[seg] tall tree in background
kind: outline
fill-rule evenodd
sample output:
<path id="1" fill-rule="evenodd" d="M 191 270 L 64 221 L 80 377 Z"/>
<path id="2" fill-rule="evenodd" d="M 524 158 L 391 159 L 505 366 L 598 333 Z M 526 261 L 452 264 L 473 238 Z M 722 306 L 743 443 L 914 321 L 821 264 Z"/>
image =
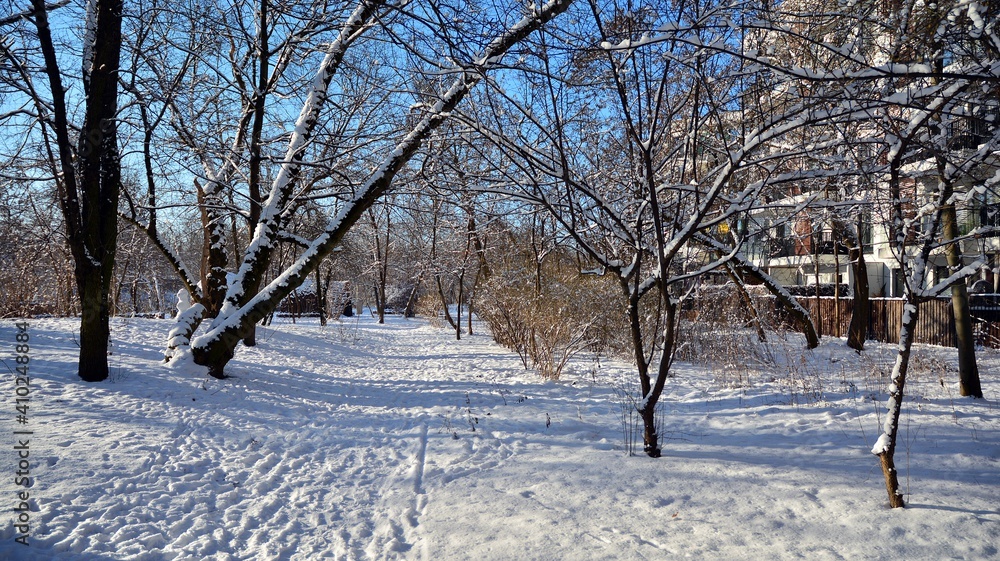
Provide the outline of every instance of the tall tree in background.
<path id="1" fill-rule="evenodd" d="M 70 87 L 63 78 L 75 75 L 60 66 L 68 60 L 53 33 L 49 11 L 67 9 L 65 4 L 54 6 L 39 0 L 32 0 L 31 9 L 18 17 L 4 18 L 4 24 L 12 24 L 22 17 L 31 23 L 42 62 L 36 66 L 34 46 L 0 43 L 5 58 L 20 79 L 19 89 L 34 107 L 30 112 L 35 121 L 26 138 L 41 138 L 47 158 L 46 166 L 52 173 L 74 263 L 74 272 L 81 311 L 79 375 L 83 380 L 94 382 L 106 379 L 109 373 L 108 360 L 110 302 L 109 295 L 114 271 L 117 235 L 117 215 L 121 178 L 121 166 L 118 143 L 118 79 L 122 40 L 122 0 L 88 0 L 85 4 L 84 29 L 82 35 L 82 90 Z M 47 98 L 34 86 L 33 73 L 42 73 L 50 94 Z M 71 109 L 82 101 L 84 109 L 82 124 L 71 123 Z M 75 15 L 64 15 L 69 21 Z M 80 100 L 71 97 L 82 94 Z"/>

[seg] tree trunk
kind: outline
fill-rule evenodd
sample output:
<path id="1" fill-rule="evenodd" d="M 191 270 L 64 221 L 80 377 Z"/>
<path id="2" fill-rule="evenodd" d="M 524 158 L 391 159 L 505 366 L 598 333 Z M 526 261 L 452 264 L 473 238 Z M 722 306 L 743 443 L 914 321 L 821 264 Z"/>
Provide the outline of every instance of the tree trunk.
<path id="1" fill-rule="evenodd" d="M 251 327 L 246 335 L 242 341 L 243 345 L 248 347 L 252 347 L 256 345 L 256 334 L 257 328 L 256 324 Z M 294 317 L 293 322 L 294 324 Z"/>
<path id="2" fill-rule="evenodd" d="M 41 114 L 51 113 L 59 160 L 51 162 L 56 173 L 60 204 L 67 230 L 67 238 L 75 263 L 75 276 L 81 304 L 81 319 L 79 377 L 88 382 L 102 381 L 108 377 L 107 349 L 110 336 L 109 296 L 114 268 L 117 239 L 117 215 L 121 181 L 120 160 L 117 143 L 118 85 L 121 43 L 122 4 L 120 0 L 99 0 L 93 5 L 94 19 L 84 40 L 83 85 L 85 116 L 79 131 L 75 153 L 71 142 L 62 75 L 51 34 L 45 0 L 33 0 L 34 20 L 52 97 L 50 105 L 36 99 Z"/>
<path id="3" fill-rule="evenodd" d="M 477 267 L 477 268 L 468 297 L 468 308 L 466 316 L 467 326 L 467 332 L 471 337 L 473 334 L 473 325 L 474 301 L 479 292 L 480 280 L 482 276 L 482 267 Z"/>
<path id="4" fill-rule="evenodd" d="M 203 234 L 200 282 L 203 296 L 201 302 L 206 308 L 205 316 L 211 318 L 217 316 L 225 300 L 227 287 L 226 269 L 228 260 L 224 244 L 224 216 L 220 210 L 225 207 L 218 196 L 219 185 L 215 184 L 202 185 L 195 180 Z"/>
<path id="5" fill-rule="evenodd" d="M 249 328 L 246 334 L 242 340 L 243 345 L 249 347 L 256 346 L 256 340 L 257 324 L 255 324 Z M 293 324 L 294 322 L 294 316 L 293 318 Z"/>
<path id="6" fill-rule="evenodd" d="M 462 331 L 461 327 L 462 319 L 462 308 L 464 296 L 464 283 L 465 271 L 464 266 L 458 277 L 458 285 L 457 304 L 455 322 L 456 340 L 461 340 Z"/>
<path id="7" fill-rule="evenodd" d="M 320 326 L 327 326 L 327 310 L 328 286 L 330 275 L 328 272 L 326 279 L 328 280 L 324 284 L 321 271 L 322 269 L 322 263 L 316 267 L 316 305 L 319 316 Z"/>
<path id="8" fill-rule="evenodd" d="M 656 408 L 667 378 L 670 376 L 670 367 L 676 342 L 676 305 L 670 301 L 669 296 L 665 290 L 661 297 L 665 298 L 664 306 L 665 310 L 664 327 L 664 332 L 656 380 L 652 381 L 647 377 L 643 382 L 644 393 L 639 412 L 643 422 L 644 451 L 649 457 L 657 458 L 661 456 L 661 449 L 659 445 L 655 414 Z"/>
<path id="9" fill-rule="evenodd" d="M 772 293 L 792 317 L 795 322 L 800 328 L 807 341 L 807 348 L 812 349 L 819 346 L 819 337 L 808 311 L 790 294 L 773 279 L 754 265 L 745 261 L 740 263 L 742 272 L 760 282 Z"/>
<path id="10" fill-rule="evenodd" d="M 960 395 L 978 398 L 983 397 L 975 353 L 975 341 L 972 324 L 966 283 L 962 281 L 951 285 L 951 298 L 955 324 L 959 363 Z M 941 211 L 942 231 L 945 241 L 953 240 L 959 237 L 955 205 L 947 204 Z M 960 244 L 956 242 L 946 246 L 945 252 L 950 271 L 958 271 L 962 266 L 962 258 Z"/>
<path id="11" fill-rule="evenodd" d="M 80 350 L 78 373 L 81 379 L 90 382 L 104 381 L 109 376 L 108 351 L 110 336 L 110 327 L 109 276 L 103 276 L 100 268 L 90 267 L 85 271 L 77 271 L 77 283 L 81 304 Z"/>
<path id="12" fill-rule="evenodd" d="M 898 438 L 898 431 L 908 365 L 918 317 L 918 305 L 910 298 L 904 306 L 898 353 L 893 370 L 887 414 L 882 433 L 872 450 L 879 458 L 885 481 L 890 507 L 897 508 L 905 506 L 899 486 L 897 471 L 894 462 L 894 454 Z"/>
<path id="13" fill-rule="evenodd" d="M 415 279 L 413 287 L 408 295 L 407 302 L 405 306 L 404 317 L 411 318 L 415 316 L 415 308 L 421 283 L 422 283 L 423 271 L 421 270 Z"/>
<path id="14" fill-rule="evenodd" d="M 742 254 L 737 252 L 732 255 L 733 267 L 737 268 L 741 273 L 764 285 L 792 317 L 794 321 L 798 324 L 807 340 L 807 348 L 812 349 L 819 345 L 819 337 L 808 311 L 796 299 L 775 280 L 756 265 L 751 262 Z M 716 251 L 730 252 L 730 248 L 725 246 L 710 236 L 696 233 L 694 239 Z"/>
<path id="15" fill-rule="evenodd" d="M 815 229 L 810 234 L 810 241 L 812 246 L 814 263 L 815 287 L 816 314 L 815 321 L 815 329 L 818 337 L 822 337 L 823 333 L 821 295 L 820 281 L 819 242 L 815 234 Z"/>
<path id="16" fill-rule="evenodd" d="M 435 275 L 435 279 L 439 295 L 444 311 L 445 318 L 451 327 L 457 331 L 461 329 L 457 325 L 451 314 L 448 305 L 448 301 L 444 291 L 443 284 L 439 275 Z"/>
<path id="17" fill-rule="evenodd" d="M 847 343 L 849 347 L 858 351 L 863 351 L 867 335 L 868 325 L 870 320 L 871 308 L 868 279 L 863 247 L 858 247 L 849 251 L 849 257 L 853 271 L 853 304 L 848 333 Z"/>
<path id="18" fill-rule="evenodd" d="M 835 307 L 834 320 L 834 324 L 832 336 L 837 337 L 842 336 L 842 319 L 840 281 L 840 259 L 836 237 L 831 236 L 833 240 L 834 272 L 833 276 L 834 284 L 834 303 Z"/>
<path id="19" fill-rule="evenodd" d="M 866 263 L 864 259 L 864 248 L 861 238 L 861 216 L 859 220 L 857 231 L 855 231 L 847 224 L 838 225 L 842 240 L 848 248 L 848 257 L 852 271 L 853 281 L 853 304 L 850 323 L 848 328 L 847 343 L 849 347 L 859 352 L 864 350 L 871 310 Z"/>
<path id="20" fill-rule="evenodd" d="M 737 269 L 731 263 L 727 261 L 725 267 L 727 274 L 734 284 L 750 316 L 760 342 L 766 342 L 766 335 L 758 312 L 752 298 L 748 292 L 741 278 L 739 277 Z"/>
<path id="21" fill-rule="evenodd" d="M 628 303 L 627 308 L 627 318 L 629 326 L 633 354 L 637 369 L 643 396 L 647 395 L 651 389 L 648 372 L 649 363 L 646 359 L 641 322 L 638 306 L 640 297 L 638 293 L 638 288 L 631 286 L 627 278 L 619 277 L 619 281 L 622 293 Z M 655 418 L 652 408 L 644 408 L 638 408 L 644 427 L 644 442 L 648 442 L 647 438 L 652 438 L 654 448 L 658 446 L 655 429 Z M 627 449 L 631 454 L 632 446 L 631 439 L 626 442 Z M 651 434 L 647 435 L 645 427 L 651 427 Z"/>

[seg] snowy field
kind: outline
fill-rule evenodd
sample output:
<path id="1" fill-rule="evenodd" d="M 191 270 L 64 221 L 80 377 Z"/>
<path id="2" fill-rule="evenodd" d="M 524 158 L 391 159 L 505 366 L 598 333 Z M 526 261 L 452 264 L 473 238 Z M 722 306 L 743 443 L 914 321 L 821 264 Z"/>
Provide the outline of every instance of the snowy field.
<path id="1" fill-rule="evenodd" d="M 986 400 L 973 401 L 957 397 L 954 351 L 922 346 L 904 412 L 898 462 L 909 508 L 889 510 L 878 460 L 870 454 L 884 406 L 885 380 L 877 370 L 893 358 L 889 347 L 874 346 L 860 358 L 833 339 L 801 359 L 796 338 L 777 354 L 771 371 L 722 365 L 715 368 L 680 364 L 663 397 L 663 458 L 625 455 L 620 395 L 632 380 L 627 365 L 582 358 L 556 383 L 522 369 L 519 359 L 480 334 L 461 340 L 423 320 L 392 318 L 382 327 L 366 317 L 346 323 L 281 325 L 261 330 L 257 349 L 240 349 L 225 381 L 213 380 L 191 371 L 168 370 L 159 360 L 170 321 L 113 319 L 112 381 L 89 385 L 76 379 L 73 321 L 47 319 L 30 321 L 32 388 L 28 424 L 16 424 L 13 376 L 5 372 L 2 419 L 0 560 L 199 560 L 342 559 L 507 560 L 542 559 L 1000 559 L 1000 356 L 980 354 Z M 30 547 L 16 544 L 15 431 L 27 428 L 31 434 Z M 0 322 L 0 356 L 13 368 L 15 323 Z"/>

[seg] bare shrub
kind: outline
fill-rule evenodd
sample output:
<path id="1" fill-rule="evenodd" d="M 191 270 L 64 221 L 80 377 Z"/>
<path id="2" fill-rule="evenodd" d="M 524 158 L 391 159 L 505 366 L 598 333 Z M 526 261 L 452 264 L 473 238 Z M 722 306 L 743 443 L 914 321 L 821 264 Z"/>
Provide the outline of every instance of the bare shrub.
<path id="1" fill-rule="evenodd" d="M 702 287 L 687 298 L 679 328 L 679 345 L 676 355 L 678 359 L 708 367 L 721 387 L 749 387 L 753 385 L 752 380 L 778 364 L 780 351 L 772 341 L 761 341 L 756 331 L 751 324 L 752 318 L 733 284 Z M 785 331 L 770 331 L 771 337 L 784 342 Z"/>
<path id="2" fill-rule="evenodd" d="M 541 263 L 532 263 L 529 256 L 510 254 L 501 266 L 494 266 L 491 278 L 481 289 L 477 314 L 489 327 L 495 340 L 500 344 L 515 351 L 526 368 L 534 368 L 546 379 L 558 379 L 572 357 L 584 351 L 607 353 L 615 344 L 616 333 L 624 330 L 620 311 L 607 309 L 609 300 L 607 279 L 600 276 L 581 274 L 575 261 L 557 251 L 551 251 Z"/>
<path id="3" fill-rule="evenodd" d="M 513 290 L 507 290 L 499 283 L 492 282 L 483 289 L 477 312 L 479 316 L 489 327 L 495 342 L 517 352 L 526 370 L 531 367 L 532 361 L 530 350 L 532 343 L 530 314 L 525 301 Z"/>
<path id="4" fill-rule="evenodd" d="M 0 198 L 5 202 L 0 207 L 0 287 L 0 317 L 28 317 L 38 315 L 68 316 L 79 312 L 72 258 L 69 247 L 61 234 L 63 227 L 55 205 L 47 194 L 32 192 L 29 185 L 13 182 L 0 182 Z"/>

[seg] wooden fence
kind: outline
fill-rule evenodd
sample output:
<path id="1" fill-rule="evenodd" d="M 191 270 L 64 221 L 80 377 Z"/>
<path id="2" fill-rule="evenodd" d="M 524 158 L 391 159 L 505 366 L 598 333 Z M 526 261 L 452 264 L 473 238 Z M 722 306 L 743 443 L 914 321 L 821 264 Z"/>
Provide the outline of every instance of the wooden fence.
<path id="1" fill-rule="evenodd" d="M 920 304 L 915 342 L 943 346 L 956 346 L 955 322 L 950 298 L 940 298 Z M 799 296 L 798 301 L 810 311 L 814 322 L 818 323 L 824 336 L 846 336 L 853 309 L 853 299 L 846 298 L 822 297 L 818 298 Z M 1000 295 L 982 296 L 970 295 L 970 307 L 977 344 L 993 348 L 1000 348 Z M 872 298 L 867 340 L 892 343 L 898 342 L 904 300 L 893 298 Z M 783 319 L 787 316 L 773 297 L 760 297 L 759 311 L 771 310 L 776 318 Z"/>

